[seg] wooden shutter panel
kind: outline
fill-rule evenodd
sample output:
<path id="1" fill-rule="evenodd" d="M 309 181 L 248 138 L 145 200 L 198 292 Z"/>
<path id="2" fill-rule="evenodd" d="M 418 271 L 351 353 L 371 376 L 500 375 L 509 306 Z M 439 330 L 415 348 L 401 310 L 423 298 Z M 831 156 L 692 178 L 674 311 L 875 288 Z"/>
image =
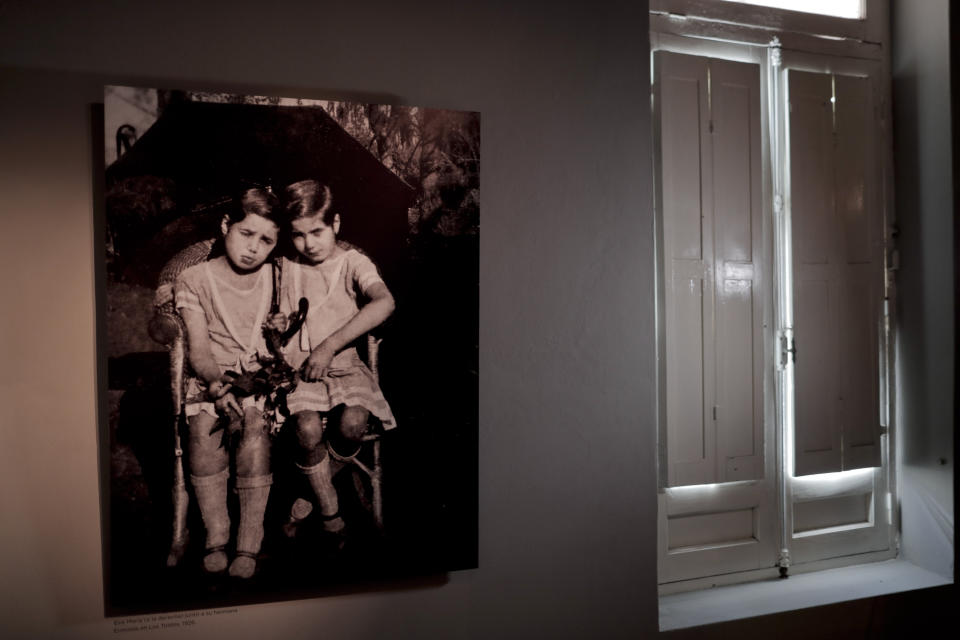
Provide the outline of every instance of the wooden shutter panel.
<path id="1" fill-rule="evenodd" d="M 659 92 L 663 237 L 664 310 L 667 371 L 666 381 L 668 474 L 669 484 L 674 486 L 715 482 L 715 431 L 712 425 L 712 371 L 713 292 L 705 270 L 713 255 L 709 234 L 710 212 L 704 211 L 703 186 L 711 185 L 710 138 L 705 133 L 709 127 L 707 96 L 707 64 L 705 58 L 657 51 L 655 61 Z"/>
<path id="2" fill-rule="evenodd" d="M 794 332 L 797 350 L 795 369 L 795 476 L 879 465 L 878 330 L 882 292 L 882 257 L 878 168 L 873 145 L 874 114 L 868 78 L 844 77 L 790 70 L 788 84 L 790 99 L 790 196 L 794 284 Z"/>
<path id="3" fill-rule="evenodd" d="M 752 479 L 763 476 L 762 312 L 758 270 L 762 241 L 759 66 L 657 51 L 655 61 L 660 116 L 662 244 L 666 370 L 666 401 L 668 484 L 674 486 Z"/>
<path id="4" fill-rule="evenodd" d="M 720 481 L 757 479 L 763 476 L 763 337 L 761 289 L 764 283 L 762 264 L 762 221 L 760 88 L 758 65 L 716 60 L 710 60 L 713 128 L 713 202 L 714 270 L 716 278 L 716 423 Z"/>
<path id="5" fill-rule="evenodd" d="M 883 292 L 883 243 L 881 184 L 873 103 L 870 78 L 837 75 L 835 79 L 837 100 L 837 212 L 843 235 L 841 262 L 842 280 L 840 335 L 840 410 L 842 429 L 842 465 L 844 470 L 879 466 L 881 458 L 879 400 L 879 358 Z"/>

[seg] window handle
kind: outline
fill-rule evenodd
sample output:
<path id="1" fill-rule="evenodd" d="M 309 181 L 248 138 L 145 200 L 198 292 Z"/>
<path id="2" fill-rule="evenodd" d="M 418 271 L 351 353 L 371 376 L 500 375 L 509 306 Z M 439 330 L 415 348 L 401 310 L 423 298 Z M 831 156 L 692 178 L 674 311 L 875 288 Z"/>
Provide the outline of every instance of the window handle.
<path id="1" fill-rule="evenodd" d="M 783 366 L 786 366 L 791 360 L 796 365 L 796 343 L 794 338 L 783 335 L 781 338 L 781 361 Z"/>

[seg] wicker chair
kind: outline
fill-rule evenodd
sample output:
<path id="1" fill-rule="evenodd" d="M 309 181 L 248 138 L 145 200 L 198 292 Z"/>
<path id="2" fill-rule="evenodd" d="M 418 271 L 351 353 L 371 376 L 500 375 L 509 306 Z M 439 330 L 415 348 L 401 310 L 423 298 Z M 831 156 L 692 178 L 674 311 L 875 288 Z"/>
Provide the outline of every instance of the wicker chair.
<path id="1" fill-rule="evenodd" d="M 175 307 L 173 290 L 174 282 L 184 269 L 209 259 L 215 240 L 209 239 L 190 245 L 171 258 L 161 271 L 154 300 L 154 314 L 148 326 L 150 337 L 168 348 L 173 412 L 174 455 L 172 493 L 173 516 L 171 544 L 167 560 L 168 567 L 176 566 L 183 557 L 188 543 L 187 514 L 189 500 L 186 487 L 181 436 L 181 426 L 184 414 L 184 383 L 189 364 L 184 324 Z M 361 505 L 370 513 L 378 530 L 383 530 L 381 447 L 382 431 L 379 424 L 371 420 L 358 452 L 350 456 L 341 456 L 328 446 L 334 476 L 346 467 L 352 470 L 353 484 Z M 366 363 L 379 384 L 378 353 L 380 340 L 368 333 Z M 364 483 L 364 476 L 369 483 L 369 492 Z M 326 416 L 322 425 L 326 428 Z M 304 504 L 305 498 L 297 498 Z M 360 457 L 366 457 L 366 464 Z M 364 449 L 369 451 L 362 456 Z"/>

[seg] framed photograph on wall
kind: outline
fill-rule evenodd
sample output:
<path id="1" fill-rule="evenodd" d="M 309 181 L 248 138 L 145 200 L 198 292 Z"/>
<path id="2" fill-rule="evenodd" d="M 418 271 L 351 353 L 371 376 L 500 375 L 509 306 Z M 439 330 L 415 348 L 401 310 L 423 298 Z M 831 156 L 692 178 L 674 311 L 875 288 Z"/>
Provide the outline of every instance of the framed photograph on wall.
<path id="1" fill-rule="evenodd" d="M 480 126 L 479 113 L 404 106 L 109 86 L 104 97 L 105 172 L 100 359 L 106 366 L 101 402 L 106 615 L 222 606 L 336 593 L 477 566 L 478 289 Z"/>

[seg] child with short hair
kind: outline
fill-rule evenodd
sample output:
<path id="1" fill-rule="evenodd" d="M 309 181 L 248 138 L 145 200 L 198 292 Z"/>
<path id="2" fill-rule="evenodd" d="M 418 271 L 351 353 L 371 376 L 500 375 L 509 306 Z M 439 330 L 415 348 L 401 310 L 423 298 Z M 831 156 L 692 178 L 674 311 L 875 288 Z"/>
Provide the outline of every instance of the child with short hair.
<path id="1" fill-rule="evenodd" d="M 236 449 L 236 485 L 240 506 L 240 520 L 236 543 L 236 555 L 228 567 L 230 576 L 249 579 L 254 573 L 263 535 L 264 514 L 272 480 L 270 468 L 270 442 L 264 415 L 264 397 L 238 397 L 231 389 L 230 371 L 242 374 L 260 369 L 259 356 L 268 355 L 262 328 L 268 315 L 273 297 L 273 282 L 271 266 L 264 264 L 276 245 L 279 231 L 277 199 L 269 189 L 251 188 L 236 199 L 220 224 L 222 237 L 214 247 L 213 258 L 184 270 L 175 282 L 175 304 L 184 322 L 194 377 L 188 378 L 185 410 L 189 427 L 188 454 L 191 481 L 206 530 L 204 569 L 212 574 L 227 570 L 226 546 L 230 535 L 230 521 L 227 506 L 229 467 L 228 438 L 216 427 L 221 419 L 231 420 L 225 434 L 240 433 Z"/>
<path id="2" fill-rule="evenodd" d="M 352 247 L 336 240 L 342 220 L 333 205 L 333 196 L 329 187 L 315 180 L 306 180 L 290 184 L 285 191 L 284 211 L 297 257 L 296 262 L 283 260 L 280 311 L 289 313 L 297 309 L 300 298 L 305 296 L 309 303 L 308 313 L 298 336 L 291 342 L 285 355 L 290 365 L 300 370 L 301 380 L 286 399 L 287 407 L 294 418 L 299 449 L 297 464 L 313 489 L 326 532 L 341 534 L 344 525 L 332 481 L 326 440 L 338 454 L 351 455 L 358 449 L 371 412 L 387 430 L 395 427 L 394 417 L 372 373 L 362 361 L 352 343 L 384 322 L 396 308 L 393 297 L 370 259 Z M 328 414 L 328 424 L 335 426 L 327 435 L 323 433 L 321 414 Z"/>

